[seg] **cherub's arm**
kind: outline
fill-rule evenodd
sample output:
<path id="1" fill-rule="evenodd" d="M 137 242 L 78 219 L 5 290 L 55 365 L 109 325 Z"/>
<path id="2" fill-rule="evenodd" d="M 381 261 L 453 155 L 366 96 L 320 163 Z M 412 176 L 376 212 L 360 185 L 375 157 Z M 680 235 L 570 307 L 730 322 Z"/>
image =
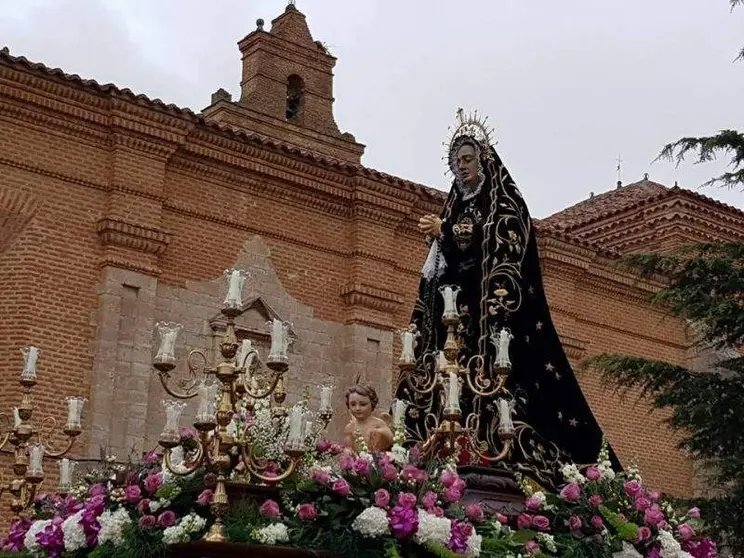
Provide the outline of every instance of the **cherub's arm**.
<path id="1" fill-rule="evenodd" d="M 344 447 L 350 448 L 354 448 L 355 443 L 354 442 L 354 436 L 355 426 L 354 422 L 349 422 L 344 429 L 343 442 Z"/>

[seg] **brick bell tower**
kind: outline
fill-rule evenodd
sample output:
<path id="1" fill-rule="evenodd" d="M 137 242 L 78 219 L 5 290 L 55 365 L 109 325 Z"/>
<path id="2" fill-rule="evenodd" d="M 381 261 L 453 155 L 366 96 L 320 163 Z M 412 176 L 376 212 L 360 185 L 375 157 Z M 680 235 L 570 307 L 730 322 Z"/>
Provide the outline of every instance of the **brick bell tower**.
<path id="1" fill-rule="evenodd" d="M 256 20 L 256 29 L 237 43 L 243 58 L 240 101 L 235 102 L 227 91 L 221 89 L 212 95 L 211 105 L 202 111 L 206 120 L 223 123 L 241 131 L 257 133 L 313 151 L 349 162 L 360 163 L 365 147 L 357 142 L 352 134 L 340 132 L 333 115 L 333 70 L 336 60 L 320 41 L 313 40 L 304 15 L 296 7 L 291 0 L 284 12 L 272 21 L 270 31 L 265 31 L 263 19 Z"/>

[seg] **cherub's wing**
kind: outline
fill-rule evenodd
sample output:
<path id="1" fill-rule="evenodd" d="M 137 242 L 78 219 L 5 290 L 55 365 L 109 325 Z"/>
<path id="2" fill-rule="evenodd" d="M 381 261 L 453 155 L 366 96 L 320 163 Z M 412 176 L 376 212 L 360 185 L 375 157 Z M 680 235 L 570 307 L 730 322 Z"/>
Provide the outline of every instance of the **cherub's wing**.
<path id="1" fill-rule="evenodd" d="M 382 412 L 378 415 L 380 419 L 382 419 L 392 430 L 393 424 L 393 418 L 391 414 L 387 412 Z"/>

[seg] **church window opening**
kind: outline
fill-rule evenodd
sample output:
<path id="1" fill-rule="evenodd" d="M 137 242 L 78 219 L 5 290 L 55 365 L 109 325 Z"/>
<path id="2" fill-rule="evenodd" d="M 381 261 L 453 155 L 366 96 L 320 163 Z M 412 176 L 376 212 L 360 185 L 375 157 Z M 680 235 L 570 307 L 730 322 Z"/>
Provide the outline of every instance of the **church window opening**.
<path id="1" fill-rule="evenodd" d="M 286 118 L 289 121 L 296 120 L 299 115 L 302 108 L 304 89 L 304 83 L 301 77 L 297 75 L 292 75 L 288 78 L 287 85 Z"/>

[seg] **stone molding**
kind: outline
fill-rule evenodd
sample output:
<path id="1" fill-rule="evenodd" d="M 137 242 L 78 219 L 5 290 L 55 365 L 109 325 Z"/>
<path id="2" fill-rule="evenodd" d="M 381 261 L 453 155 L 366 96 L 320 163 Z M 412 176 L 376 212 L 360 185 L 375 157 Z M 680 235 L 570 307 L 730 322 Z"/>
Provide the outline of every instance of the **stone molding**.
<path id="1" fill-rule="evenodd" d="M 119 220 L 110 218 L 105 218 L 98 221 L 97 226 L 97 232 L 103 246 L 116 246 L 130 249 L 141 252 L 159 255 L 164 253 L 170 241 L 170 233 L 164 229 L 149 228 Z"/>

